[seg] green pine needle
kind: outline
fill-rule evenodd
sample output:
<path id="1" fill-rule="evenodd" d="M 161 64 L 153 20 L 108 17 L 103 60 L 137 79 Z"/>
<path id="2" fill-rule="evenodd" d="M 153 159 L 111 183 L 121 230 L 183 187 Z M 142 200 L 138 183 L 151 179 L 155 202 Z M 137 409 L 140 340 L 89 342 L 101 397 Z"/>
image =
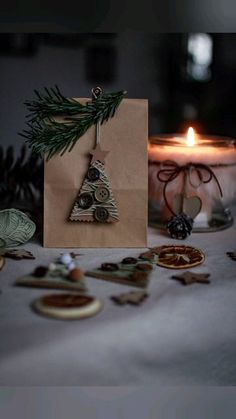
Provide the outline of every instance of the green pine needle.
<path id="1" fill-rule="evenodd" d="M 103 93 L 96 99 L 90 101 L 83 105 L 74 99 L 69 99 L 63 96 L 58 87 L 53 88 L 48 88 L 42 93 L 35 91 L 36 98 L 25 102 L 26 107 L 29 112 L 27 116 L 27 129 L 23 131 L 20 135 L 27 139 L 26 141 L 33 152 L 42 156 L 46 156 L 47 160 L 59 153 L 62 155 L 67 151 L 71 151 L 79 138 L 94 124 L 99 122 L 102 124 L 109 119 L 113 117 L 126 92 L 120 91 L 113 93 Z M 64 117 L 64 122 L 57 122 L 54 118 L 59 116 Z"/>

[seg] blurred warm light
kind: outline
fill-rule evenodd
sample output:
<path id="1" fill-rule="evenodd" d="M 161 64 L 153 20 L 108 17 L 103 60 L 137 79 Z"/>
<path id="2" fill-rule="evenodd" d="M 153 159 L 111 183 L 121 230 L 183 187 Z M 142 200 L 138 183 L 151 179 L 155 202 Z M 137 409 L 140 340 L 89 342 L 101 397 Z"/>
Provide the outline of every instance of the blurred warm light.
<path id="1" fill-rule="evenodd" d="M 194 146 L 196 143 L 195 136 L 195 132 L 193 128 L 191 126 L 188 130 L 186 138 L 186 144 L 189 146 Z"/>
<path id="2" fill-rule="evenodd" d="M 188 35 L 188 42 L 187 46 L 188 54 L 187 68 L 187 72 L 191 79 L 193 79 L 199 82 L 208 82 L 211 78 L 211 66 L 213 59 L 213 40 L 211 34 L 201 33 L 193 33 Z"/>

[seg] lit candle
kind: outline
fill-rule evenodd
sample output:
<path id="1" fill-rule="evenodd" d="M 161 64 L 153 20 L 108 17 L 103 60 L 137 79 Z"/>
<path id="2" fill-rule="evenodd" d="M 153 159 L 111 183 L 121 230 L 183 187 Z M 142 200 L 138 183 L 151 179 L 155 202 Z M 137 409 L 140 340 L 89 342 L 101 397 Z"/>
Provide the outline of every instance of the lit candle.
<path id="1" fill-rule="evenodd" d="M 196 134 L 193 128 L 191 126 L 185 136 L 180 135 L 153 137 L 150 138 L 149 149 L 149 160 L 159 160 L 157 161 L 172 160 L 180 164 L 185 164 L 190 162 L 201 163 L 209 165 L 214 164 L 225 164 L 234 163 L 236 160 L 236 155 L 235 140 L 217 137 L 202 137 Z"/>
<path id="2" fill-rule="evenodd" d="M 188 197 L 196 195 L 202 200 L 202 213 L 209 218 L 213 203 L 217 200 L 221 201 L 219 188 L 214 177 L 207 183 L 202 182 L 193 166 L 199 164 L 204 165 L 210 169 L 216 177 L 222 190 L 223 194 L 224 203 L 227 204 L 235 198 L 236 160 L 236 149 L 235 140 L 227 138 L 218 137 L 202 136 L 195 133 L 194 129 L 190 127 L 185 135 L 163 135 L 151 137 L 149 143 L 149 198 L 152 202 L 156 202 L 164 208 L 165 219 L 170 215 L 163 202 L 163 184 L 157 178 L 158 173 L 167 160 L 174 162 L 179 166 L 193 164 L 191 174 L 191 182 L 186 182 L 187 192 Z M 166 189 L 168 197 L 168 202 L 172 202 L 174 195 L 183 191 L 184 174 L 183 170 L 173 181 L 169 182 Z M 201 175 L 206 178 L 209 177 L 206 170 L 201 171 Z M 188 180 L 190 178 L 188 170 Z"/>

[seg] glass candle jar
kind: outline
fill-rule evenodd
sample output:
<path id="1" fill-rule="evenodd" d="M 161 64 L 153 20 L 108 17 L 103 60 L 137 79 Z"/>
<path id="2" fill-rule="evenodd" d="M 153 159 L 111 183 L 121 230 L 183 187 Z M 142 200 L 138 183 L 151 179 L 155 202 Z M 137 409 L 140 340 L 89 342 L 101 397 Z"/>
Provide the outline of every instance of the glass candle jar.
<path id="1" fill-rule="evenodd" d="M 194 223 L 193 231 L 201 232 L 222 230 L 232 225 L 233 219 L 229 208 L 236 196 L 236 140 L 229 138 L 207 136 L 201 137 L 197 135 L 190 129 L 187 136 L 175 134 L 153 136 L 149 138 L 149 147 L 148 151 L 149 161 L 149 219 L 150 225 L 160 228 L 164 228 L 168 219 L 177 212 L 180 213 L 192 207 L 193 214 L 195 208 Z"/>

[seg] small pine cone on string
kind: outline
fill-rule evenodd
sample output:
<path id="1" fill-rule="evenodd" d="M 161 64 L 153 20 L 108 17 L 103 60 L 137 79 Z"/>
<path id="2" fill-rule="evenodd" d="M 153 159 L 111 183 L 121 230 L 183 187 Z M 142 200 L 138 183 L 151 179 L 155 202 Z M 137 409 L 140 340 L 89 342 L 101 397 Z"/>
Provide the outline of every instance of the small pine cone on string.
<path id="1" fill-rule="evenodd" d="M 185 239 L 191 234 L 193 226 L 193 219 L 187 215 L 183 213 L 178 215 L 174 216 L 168 221 L 167 225 L 167 229 L 171 237 L 175 239 L 183 240 Z"/>

